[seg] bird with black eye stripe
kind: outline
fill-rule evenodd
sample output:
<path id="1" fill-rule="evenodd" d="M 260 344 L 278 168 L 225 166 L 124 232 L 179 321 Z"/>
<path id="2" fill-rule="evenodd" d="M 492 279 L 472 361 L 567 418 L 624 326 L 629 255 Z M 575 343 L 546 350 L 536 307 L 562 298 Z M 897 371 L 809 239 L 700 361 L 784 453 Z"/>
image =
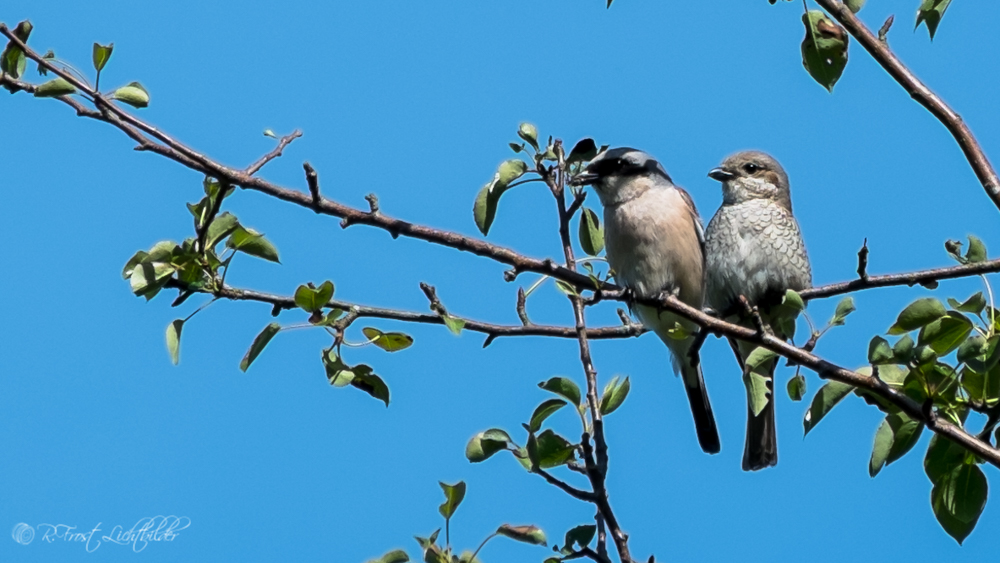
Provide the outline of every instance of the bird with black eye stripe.
<path id="1" fill-rule="evenodd" d="M 723 203 L 706 228 L 706 298 L 711 307 L 730 320 L 752 328 L 752 321 L 738 303 L 739 296 L 744 296 L 750 305 L 758 307 L 763 321 L 771 326 L 770 309 L 780 302 L 787 289 L 800 290 L 811 287 L 811 268 L 799 227 L 793 215 L 788 176 L 779 163 L 770 155 L 757 151 L 743 151 L 729 157 L 707 175 L 722 183 Z M 734 343 L 748 393 L 748 418 L 745 447 L 742 465 L 744 470 L 757 470 L 777 464 L 777 443 L 774 406 L 774 373 L 778 359 L 771 359 L 751 370 L 745 363 L 756 345 L 740 341 Z M 765 403 L 756 413 L 754 407 L 762 405 L 752 399 L 751 377 L 763 377 L 767 390 Z M 793 334 L 782 334 L 780 326 L 773 324 L 776 336 L 787 339 Z"/>
<path id="2" fill-rule="evenodd" d="M 628 288 L 638 297 L 653 297 L 664 291 L 672 292 L 685 303 L 700 310 L 704 300 L 704 237 L 700 218 L 688 193 L 674 184 L 662 165 L 649 154 L 632 148 L 615 148 L 600 154 L 572 181 L 576 185 L 593 185 L 604 208 L 605 238 L 607 259 L 618 283 Z M 672 353 L 674 371 L 680 373 L 686 389 L 700 446 L 706 453 L 720 452 L 719 436 L 700 365 L 690 352 L 700 327 L 679 315 L 638 304 L 634 310 L 639 319 L 660 338 Z"/>

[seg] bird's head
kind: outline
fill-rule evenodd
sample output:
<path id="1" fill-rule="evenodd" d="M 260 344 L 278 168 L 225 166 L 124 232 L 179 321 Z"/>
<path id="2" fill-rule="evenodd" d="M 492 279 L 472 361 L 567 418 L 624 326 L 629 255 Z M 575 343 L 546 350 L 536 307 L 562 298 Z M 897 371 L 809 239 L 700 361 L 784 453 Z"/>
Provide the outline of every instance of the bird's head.
<path id="1" fill-rule="evenodd" d="M 742 151 L 727 157 L 720 166 L 710 171 L 707 176 L 722 182 L 724 204 L 735 204 L 754 199 L 768 199 L 773 200 L 791 212 L 790 190 L 788 176 L 777 160 L 765 153 L 758 151 Z"/>
<path id="2" fill-rule="evenodd" d="M 603 205 L 614 205 L 634 198 L 654 186 L 659 185 L 673 186 L 672 180 L 660 163 L 647 153 L 627 147 L 621 147 L 607 150 L 599 154 L 585 167 L 584 171 L 572 180 L 573 185 L 592 185 L 596 190 Z"/>

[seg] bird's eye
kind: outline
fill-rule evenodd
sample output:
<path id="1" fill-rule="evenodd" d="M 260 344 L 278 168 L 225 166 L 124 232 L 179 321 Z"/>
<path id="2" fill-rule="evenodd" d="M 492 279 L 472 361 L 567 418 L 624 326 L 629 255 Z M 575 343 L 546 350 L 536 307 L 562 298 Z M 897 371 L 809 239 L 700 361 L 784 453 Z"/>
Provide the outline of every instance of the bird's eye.
<path id="1" fill-rule="evenodd" d="M 627 163 L 627 161 L 623 159 L 620 158 L 615 160 L 615 168 L 619 170 L 620 170 L 626 167 Z"/>
<path id="2" fill-rule="evenodd" d="M 743 170 L 749 174 L 753 174 L 760 170 L 759 166 L 753 163 L 747 163 L 743 165 Z"/>

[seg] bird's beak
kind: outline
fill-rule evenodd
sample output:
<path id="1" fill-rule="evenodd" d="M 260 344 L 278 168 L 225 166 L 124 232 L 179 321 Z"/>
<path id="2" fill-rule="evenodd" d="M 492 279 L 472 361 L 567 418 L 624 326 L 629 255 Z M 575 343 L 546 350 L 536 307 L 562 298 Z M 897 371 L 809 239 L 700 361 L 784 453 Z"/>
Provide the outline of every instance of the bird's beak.
<path id="1" fill-rule="evenodd" d="M 718 181 L 723 182 L 733 179 L 736 175 L 721 168 L 715 168 L 708 172 L 708 176 L 713 179 Z"/>
<path id="2" fill-rule="evenodd" d="M 570 184 L 574 186 L 581 186 L 592 185 L 599 179 L 599 175 L 591 172 L 582 172 L 570 180 Z"/>

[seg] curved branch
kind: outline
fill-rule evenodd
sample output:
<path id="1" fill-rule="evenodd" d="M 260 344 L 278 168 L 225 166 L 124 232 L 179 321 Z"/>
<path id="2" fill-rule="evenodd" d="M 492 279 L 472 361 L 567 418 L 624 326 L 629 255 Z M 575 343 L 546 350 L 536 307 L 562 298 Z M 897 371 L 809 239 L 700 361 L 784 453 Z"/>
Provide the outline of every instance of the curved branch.
<path id="1" fill-rule="evenodd" d="M 899 85 L 916 101 L 925 108 L 944 125 L 956 140 L 987 194 L 998 208 L 1000 208 L 1000 179 L 971 131 L 959 115 L 915 76 L 892 52 L 886 43 L 880 40 L 840 0 L 817 0 L 818 4 L 833 16 L 868 52 Z"/>

